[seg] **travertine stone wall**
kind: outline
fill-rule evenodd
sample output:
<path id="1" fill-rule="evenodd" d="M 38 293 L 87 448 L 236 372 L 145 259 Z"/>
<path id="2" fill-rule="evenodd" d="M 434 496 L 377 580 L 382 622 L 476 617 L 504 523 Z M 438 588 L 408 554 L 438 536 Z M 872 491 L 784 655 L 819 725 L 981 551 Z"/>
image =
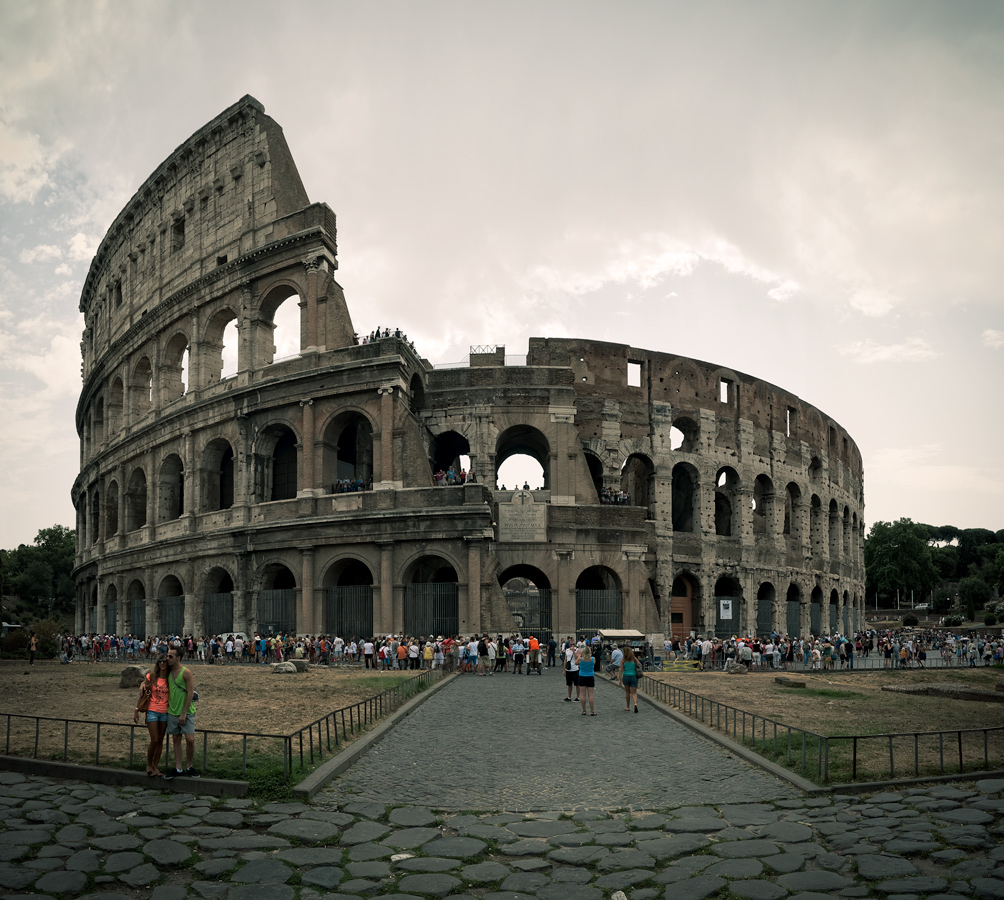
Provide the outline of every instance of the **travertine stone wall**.
<path id="1" fill-rule="evenodd" d="M 281 130 L 254 99 L 246 96 L 183 143 L 159 166 L 120 213 L 99 247 L 81 294 L 83 385 L 76 415 L 82 466 L 72 491 L 77 513 L 77 629 L 134 633 L 282 630 L 402 632 L 528 630 L 564 635 L 602 625 L 658 633 L 847 630 L 863 615 L 863 473 L 858 447 L 838 423 L 783 389 L 723 367 L 673 355 L 589 340 L 532 338 L 525 366 L 505 366 L 505 348 L 479 348 L 468 368 L 434 369 L 401 334 L 366 343 L 357 341 L 337 271 L 335 216 L 325 204 L 310 204 Z M 544 471 L 544 485 L 531 499 L 546 506 L 546 540 L 519 544 L 500 535 L 498 506 L 514 499 L 495 482 L 498 466 L 515 453 L 535 458 Z M 299 311 L 299 354 L 275 359 L 275 310 L 293 296 Z M 468 457 L 478 483 L 435 488 L 433 472 Z"/>

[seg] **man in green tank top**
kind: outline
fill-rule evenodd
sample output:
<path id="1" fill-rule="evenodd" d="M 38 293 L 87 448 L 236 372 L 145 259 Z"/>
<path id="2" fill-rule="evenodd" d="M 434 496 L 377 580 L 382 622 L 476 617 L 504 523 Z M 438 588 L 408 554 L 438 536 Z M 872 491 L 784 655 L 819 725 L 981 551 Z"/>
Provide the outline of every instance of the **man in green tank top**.
<path id="1" fill-rule="evenodd" d="M 194 678 L 191 669 L 182 665 L 180 648 L 171 647 L 166 655 L 171 669 L 168 676 L 169 696 L 166 734 L 173 736 L 173 748 L 176 768 L 165 772 L 163 777 L 167 780 L 183 776 L 196 778 L 201 775 L 193 766 L 195 740 L 194 735 L 195 727 Z M 187 763 L 187 769 L 177 768 L 182 763 L 181 742 L 182 734 L 185 738 Z"/>

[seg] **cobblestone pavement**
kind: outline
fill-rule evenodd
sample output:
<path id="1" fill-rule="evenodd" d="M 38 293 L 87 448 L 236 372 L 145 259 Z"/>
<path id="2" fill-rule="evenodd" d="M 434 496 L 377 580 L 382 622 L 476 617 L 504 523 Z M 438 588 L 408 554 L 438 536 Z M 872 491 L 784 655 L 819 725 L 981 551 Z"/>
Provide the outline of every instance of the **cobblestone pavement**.
<path id="1" fill-rule="evenodd" d="M 5 824 L 0 834 L 0 888 L 4 897 L 127 898 L 229 900 L 341 900 L 345 898 L 480 898 L 486 900 L 601 900 L 624 891 L 616 900 L 694 900 L 715 895 L 753 900 L 813 900 L 826 897 L 949 898 L 1004 898 L 1004 852 L 1001 801 L 1004 779 L 876 793 L 869 797 L 779 798 L 771 802 L 735 802 L 636 812 L 450 813 L 413 805 L 393 806 L 367 801 L 256 804 L 250 800 L 161 793 L 141 788 L 112 788 L 0 772 L 0 800 Z"/>
<path id="2" fill-rule="evenodd" d="M 578 703 L 563 703 L 556 673 L 538 677 L 461 678 L 431 696 L 350 772 L 310 803 L 270 803 L 100 785 L 0 772 L 0 897 L 11 900 L 25 897 L 178 900 L 366 900 L 377 897 L 500 900 L 698 900 L 705 897 L 769 900 L 844 897 L 1004 900 L 1004 778 L 990 778 L 954 785 L 923 785 L 859 796 L 806 797 L 689 733 L 647 707 L 639 714 L 621 712 L 619 692 L 601 684 L 597 717 L 581 717 Z M 512 777 L 537 789 L 532 793 L 505 794 L 501 785 Z M 668 760 L 667 767 L 632 771 L 654 755 Z M 441 798 L 492 799 L 491 785 L 498 800 L 480 806 Z M 646 794 L 645 777 L 670 780 Z M 534 811 L 503 811 L 530 798 Z M 439 777 L 445 780 L 439 800 L 432 797 Z M 539 808 L 540 798 L 556 798 L 551 808 Z M 565 788 L 552 793 L 548 779 Z"/>
<path id="3" fill-rule="evenodd" d="M 499 673 L 496 677 L 461 676 L 437 692 L 330 786 L 326 795 L 348 795 L 388 804 L 403 801 L 456 810 L 571 810 L 585 808 L 651 808 L 689 803 L 722 803 L 738 796 L 757 799 L 787 796 L 792 788 L 768 773 L 736 757 L 641 702 L 639 715 L 624 711 L 624 691 L 603 680 L 595 687 L 597 716 L 583 716 L 580 702 L 564 702 L 567 692 L 562 671 L 551 668 L 542 677 Z"/>

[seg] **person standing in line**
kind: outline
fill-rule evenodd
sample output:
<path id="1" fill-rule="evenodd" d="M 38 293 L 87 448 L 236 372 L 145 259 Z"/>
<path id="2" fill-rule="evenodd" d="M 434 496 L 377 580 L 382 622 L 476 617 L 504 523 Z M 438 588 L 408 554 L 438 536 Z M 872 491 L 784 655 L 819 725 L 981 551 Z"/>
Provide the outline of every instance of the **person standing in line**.
<path id="1" fill-rule="evenodd" d="M 595 716 L 594 689 L 595 682 L 594 671 L 594 662 L 591 648 L 588 643 L 582 650 L 579 661 L 578 678 L 580 690 L 584 692 L 581 703 L 582 709 L 582 715 L 586 715 L 586 706 L 588 702 L 591 716 Z"/>
<path id="2" fill-rule="evenodd" d="M 573 643 L 569 642 L 564 652 L 564 668 L 566 680 L 567 694 L 564 702 L 572 702 L 572 689 L 574 685 L 576 695 L 574 699 L 577 703 L 580 701 L 580 689 L 578 679 L 578 649 Z"/>
<path id="3" fill-rule="evenodd" d="M 634 653 L 633 648 L 626 646 L 624 650 L 624 655 L 620 663 L 617 682 L 625 688 L 625 711 L 629 711 L 633 702 L 634 713 L 638 713 L 637 696 L 638 679 L 641 673 L 641 667 Z"/>
<path id="4" fill-rule="evenodd" d="M 194 741 L 196 707 L 194 701 L 195 692 L 194 679 L 191 669 L 182 665 L 180 648 L 171 647 L 168 652 L 167 659 L 170 670 L 167 678 L 169 691 L 166 734 L 172 736 L 176 769 L 165 772 L 163 776 L 166 780 L 184 776 L 197 778 L 201 775 L 193 766 L 195 739 Z M 182 759 L 181 750 L 182 734 L 185 738 L 187 766 L 184 770 L 177 768 Z"/>
<path id="5" fill-rule="evenodd" d="M 35 631 L 32 631 L 30 636 L 29 645 L 29 665 L 33 665 L 38 646 L 38 642 Z"/>

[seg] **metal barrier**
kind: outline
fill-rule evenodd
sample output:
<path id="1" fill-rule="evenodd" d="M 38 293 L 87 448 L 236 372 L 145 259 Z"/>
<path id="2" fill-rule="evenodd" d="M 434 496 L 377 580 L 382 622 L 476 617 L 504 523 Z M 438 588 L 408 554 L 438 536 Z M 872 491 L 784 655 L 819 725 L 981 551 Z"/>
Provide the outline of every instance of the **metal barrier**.
<path id="1" fill-rule="evenodd" d="M 315 764 L 315 745 L 318 762 L 323 759 L 325 747 L 329 753 L 336 752 L 354 735 L 367 729 L 442 676 L 442 670 L 426 670 L 372 697 L 332 711 L 301 728 L 287 734 L 275 734 L 204 729 L 197 729 L 196 734 L 201 735 L 201 767 L 205 771 L 210 763 L 210 740 L 214 740 L 220 758 L 228 754 L 240 754 L 240 775 L 245 776 L 255 768 L 254 762 L 249 763 L 249 741 L 281 745 L 283 778 L 288 781 L 292 778 L 297 754 L 299 768 Z M 148 734 L 145 723 L 129 724 L 78 719 L 64 719 L 8 713 L 0 713 L 5 722 L 4 754 L 38 758 L 43 742 L 49 748 L 43 757 L 71 761 L 71 755 L 87 764 L 101 765 L 103 751 L 107 762 L 126 760 L 130 769 L 145 757 Z M 78 737 L 71 741 L 71 731 L 90 732 L 93 728 L 93 745 L 88 738 L 86 750 L 80 750 L 83 740 Z M 165 765 L 171 763 L 172 741 L 165 737 Z M 264 754 L 267 759 L 278 750 L 277 746 Z"/>
<path id="2" fill-rule="evenodd" d="M 769 758 L 784 759 L 788 766 L 803 773 L 812 773 L 824 783 L 848 771 L 850 782 L 862 777 L 876 778 L 875 764 L 862 775 L 864 750 L 869 750 L 868 764 L 879 758 L 872 746 L 882 746 L 882 758 L 888 757 L 888 779 L 910 770 L 914 776 L 974 772 L 1004 766 L 1004 726 L 936 731 L 862 735 L 822 735 L 734 707 L 651 677 L 639 679 L 639 690 L 699 721 L 741 741 Z M 946 769 L 946 737 L 951 748 Z M 884 776 L 887 768 L 884 763 L 877 772 Z"/>

